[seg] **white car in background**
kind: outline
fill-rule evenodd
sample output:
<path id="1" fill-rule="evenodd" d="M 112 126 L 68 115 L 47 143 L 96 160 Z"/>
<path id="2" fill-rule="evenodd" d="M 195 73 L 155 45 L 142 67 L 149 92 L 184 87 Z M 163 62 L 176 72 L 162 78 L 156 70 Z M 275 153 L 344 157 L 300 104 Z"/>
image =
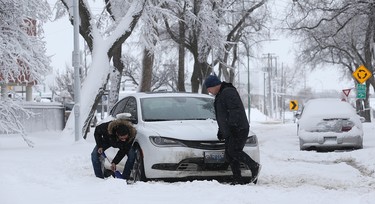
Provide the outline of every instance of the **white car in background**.
<path id="1" fill-rule="evenodd" d="M 114 119 L 117 114 L 126 113 L 131 113 L 131 120 L 137 129 L 137 133 L 134 145 L 136 148 L 136 161 L 131 176 L 135 181 L 160 180 L 173 180 L 212 179 L 229 178 L 232 174 L 229 165 L 225 162 L 224 155 L 224 142 L 218 140 L 217 135 L 218 127 L 216 122 L 213 104 L 214 98 L 205 94 L 183 93 L 131 93 L 116 103 L 106 121 Z M 259 149 L 257 136 L 250 131 L 244 151 L 252 157 L 255 161 L 259 163 Z M 242 164 L 243 176 L 250 180 L 251 176 L 251 172 L 246 165 Z M 117 150 L 113 149 L 108 149 L 105 154 L 112 159 Z M 123 167 L 125 159 L 119 163 L 120 169 Z"/>
<path id="2" fill-rule="evenodd" d="M 365 119 L 356 114 L 356 110 L 347 102 L 339 100 L 341 99 L 323 98 L 325 99 L 313 99 L 308 101 L 303 108 L 297 124 L 297 134 L 299 138 L 300 146 L 300 150 L 325 150 L 350 149 L 363 149 L 363 132 L 362 123 Z"/>

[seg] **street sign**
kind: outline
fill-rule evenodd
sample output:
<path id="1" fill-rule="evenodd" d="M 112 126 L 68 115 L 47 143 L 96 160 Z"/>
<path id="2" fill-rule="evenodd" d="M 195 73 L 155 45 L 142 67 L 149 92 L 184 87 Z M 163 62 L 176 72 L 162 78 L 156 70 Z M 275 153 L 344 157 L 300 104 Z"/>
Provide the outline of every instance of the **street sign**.
<path id="1" fill-rule="evenodd" d="M 346 97 L 348 97 L 349 93 L 350 93 L 351 89 L 344 89 L 342 90 Z"/>
<path id="2" fill-rule="evenodd" d="M 357 84 L 356 91 L 357 89 L 357 98 L 360 99 L 365 99 L 366 97 L 366 85 L 364 84 Z"/>
<path id="3" fill-rule="evenodd" d="M 296 100 L 291 100 L 289 106 L 291 111 L 292 110 L 298 110 L 298 101 Z"/>
<path id="4" fill-rule="evenodd" d="M 357 79 L 357 81 L 361 84 L 368 80 L 372 75 L 372 73 L 363 65 L 360 66 L 356 69 L 357 70 L 352 73 L 353 77 Z"/>

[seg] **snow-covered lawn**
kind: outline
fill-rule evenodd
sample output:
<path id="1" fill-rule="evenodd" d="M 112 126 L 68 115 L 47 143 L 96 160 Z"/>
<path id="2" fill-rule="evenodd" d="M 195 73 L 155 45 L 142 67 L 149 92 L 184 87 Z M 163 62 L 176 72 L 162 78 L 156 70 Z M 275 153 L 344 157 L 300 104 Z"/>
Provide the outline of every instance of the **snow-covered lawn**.
<path id="1" fill-rule="evenodd" d="M 90 154 L 95 143 L 91 131 L 87 139 L 74 143 L 74 135 L 67 137 L 61 137 L 59 132 L 46 132 L 29 135 L 36 147 L 30 149 L 21 137 L 14 135 L 0 135 L 0 204 L 37 203 L 85 203 L 89 204 L 98 203 L 129 203 L 133 204 L 160 203 L 187 203 L 191 204 L 230 203 L 234 204 L 251 203 L 259 204 L 290 203 L 354 204 L 375 203 L 375 163 L 374 159 L 375 151 L 375 123 L 365 123 L 364 149 L 355 151 L 319 153 L 315 152 L 299 151 L 298 137 L 296 135 L 296 124 L 292 123 L 284 124 L 263 124 L 255 122 L 251 124 L 253 131 L 258 135 L 260 144 L 262 169 L 257 185 L 250 184 L 241 186 L 232 186 L 214 181 L 202 181 L 167 183 L 161 182 L 140 182 L 128 186 L 123 180 L 111 178 L 104 180 L 98 179 L 94 176 L 90 159 Z"/>

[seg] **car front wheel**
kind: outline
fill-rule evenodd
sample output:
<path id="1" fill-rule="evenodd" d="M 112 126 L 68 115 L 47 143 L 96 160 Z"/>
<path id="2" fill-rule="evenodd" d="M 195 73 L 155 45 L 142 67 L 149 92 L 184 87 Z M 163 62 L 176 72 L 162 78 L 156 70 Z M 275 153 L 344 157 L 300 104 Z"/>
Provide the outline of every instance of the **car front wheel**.
<path id="1" fill-rule="evenodd" d="M 142 151 L 140 147 L 136 147 L 135 154 L 135 160 L 134 165 L 132 170 L 131 175 L 130 177 L 132 182 L 134 183 L 138 181 L 147 181 L 147 179 L 145 175 L 143 159 L 143 156 Z"/>

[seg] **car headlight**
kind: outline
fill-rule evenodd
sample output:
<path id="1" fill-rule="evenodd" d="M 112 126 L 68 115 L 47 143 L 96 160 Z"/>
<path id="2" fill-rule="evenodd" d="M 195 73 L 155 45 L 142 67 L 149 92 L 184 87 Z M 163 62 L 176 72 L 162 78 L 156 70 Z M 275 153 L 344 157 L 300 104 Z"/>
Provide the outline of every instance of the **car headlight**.
<path id="1" fill-rule="evenodd" d="M 257 137 L 256 135 L 252 135 L 248 137 L 245 144 L 247 146 L 256 146 L 258 143 Z"/>
<path id="2" fill-rule="evenodd" d="M 151 136 L 149 137 L 152 144 L 159 147 L 181 147 L 185 146 L 184 144 L 179 141 L 175 139 L 163 137 L 157 136 Z"/>

